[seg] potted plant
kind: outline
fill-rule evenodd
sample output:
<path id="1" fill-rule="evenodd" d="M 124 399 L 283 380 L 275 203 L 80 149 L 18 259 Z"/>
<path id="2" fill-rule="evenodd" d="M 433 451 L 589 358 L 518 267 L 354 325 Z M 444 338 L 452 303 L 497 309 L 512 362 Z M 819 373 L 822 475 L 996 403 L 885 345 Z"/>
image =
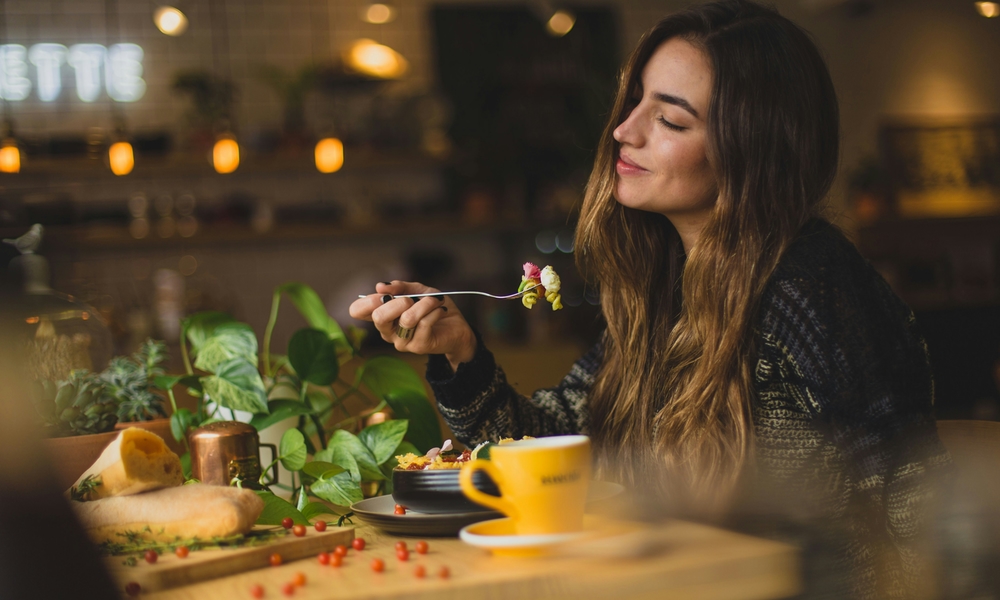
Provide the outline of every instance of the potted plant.
<path id="1" fill-rule="evenodd" d="M 173 440 L 162 396 L 153 392 L 155 378 L 164 372 L 159 366 L 165 358 L 165 345 L 161 342 L 149 339 L 131 357 L 115 356 L 103 372 L 95 374 L 83 368 L 72 371 L 67 380 L 55 382 L 47 380 L 36 382 L 33 400 L 58 471 L 60 484 L 69 485 L 96 460 L 102 450 L 117 434 L 117 430 L 135 426 L 150 430 L 164 438 L 174 451 L 183 452 L 183 446 Z"/>
<path id="2" fill-rule="evenodd" d="M 156 378 L 157 385 L 166 390 L 175 409 L 171 422 L 174 438 L 182 442 L 191 429 L 219 419 L 235 418 L 237 410 L 253 414 L 250 424 L 261 431 L 294 417 L 297 424 L 281 436 L 277 459 L 293 476 L 287 484 L 263 481 L 266 486 L 275 485 L 290 494 L 292 504 L 266 491 L 261 493 L 267 506 L 260 522 L 277 524 L 286 515 L 301 524 L 321 511 L 344 514 L 348 505 L 363 498 L 363 486 L 378 494 L 391 491 L 391 474 L 395 455 L 407 452 L 422 453 L 441 444 L 441 433 L 436 413 L 427 397 L 421 378 L 407 363 L 393 356 L 362 357 L 360 350 L 363 332 L 353 327 L 346 332 L 327 312 L 315 290 L 299 282 L 278 286 L 273 295 L 271 313 L 259 349 L 253 328 L 221 312 L 208 312 L 191 315 L 182 322 L 181 351 L 186 374 Z M 285 355 L 271 354 L 270 343 L 283 297 L 289 298 L 310 326 L 293 333 Z M 172 388 L 178 385 L 186 388 L 197 397 L 196 409 L 177 408 Z M 396 418 L 361 428 L 368 415 L 389 410 Z M 364 407 L 352 413 L 344 401 L 357 398 Z M 313 498 L 325 500 L 328 504 L 313 502 Z"/>

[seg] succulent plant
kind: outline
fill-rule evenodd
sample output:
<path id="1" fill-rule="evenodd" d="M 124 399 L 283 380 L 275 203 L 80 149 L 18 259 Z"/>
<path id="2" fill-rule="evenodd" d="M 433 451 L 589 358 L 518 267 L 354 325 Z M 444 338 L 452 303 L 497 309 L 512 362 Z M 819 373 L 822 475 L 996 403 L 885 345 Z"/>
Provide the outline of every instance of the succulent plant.
<path id="1" fill-rule="evenodd" d="M 41 416 L 46 433 L 51 437 L 97 433 L 112 430 L 118 418 L 116 414 L 118 408 L 117 401 L 105 393 L 104 385 L 98 376 L 86 370 L 73 370 L 66 381 L 58 382 L 44 380 L 36 384 L 33 399 L 37 412 Z"/>
<path id="2" fill-rule="evenodd" d="M 148 338 L 132 357 L 121 356 L 113 358 L 105 371 L 101 373 L 100 378 L 105 387 L 106 393 L 113 397 L 117 407 L 117 416 L 120 421 L 127 422 L 144 421 L 166 416 L 163 398 L 153 393 L 150 388 L 155 377 L 164 373 L 159 366 L 166 357 L 165 347 L 162 343 Z"/>
<path id="3" fill-rule="evenodd" d="M 99 374 L 92 373 L 84 369 L 72 371 L 67 380 L 58 382 L 47 380 L 36 382 L 33 395 L 33 401 L 47 434 L 52 437 L 98 433 L 111 430 L 117 421 L 128 422 L 142 421 L 166 416 L 163 398 L 151 392 L 153 380 L 164 372 L 159 366 L 166 358 L 164 343 L 149 339 L 130 357 L 119 356 L 112 359 L 106 370 Z"/>

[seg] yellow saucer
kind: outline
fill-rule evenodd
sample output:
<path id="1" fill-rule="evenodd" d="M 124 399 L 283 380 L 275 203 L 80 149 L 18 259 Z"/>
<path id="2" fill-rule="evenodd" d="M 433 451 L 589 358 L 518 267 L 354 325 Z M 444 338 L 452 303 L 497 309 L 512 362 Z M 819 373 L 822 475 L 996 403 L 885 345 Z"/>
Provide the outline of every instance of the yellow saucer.
<path id="1" fill-rule="evenodd" d="M 461 540 L 471 545 L 489 550 L 496 556 L 519 557 L 541 556 L 548 553 L 562 544 L 600 535 L 602 517 L 594 515 L 585 515 L 583 531 L 553 534 L 517 535 L 512 518 L 504 518 L 485 521 L 469 525 L 461 529 L 459 536 Z"/>

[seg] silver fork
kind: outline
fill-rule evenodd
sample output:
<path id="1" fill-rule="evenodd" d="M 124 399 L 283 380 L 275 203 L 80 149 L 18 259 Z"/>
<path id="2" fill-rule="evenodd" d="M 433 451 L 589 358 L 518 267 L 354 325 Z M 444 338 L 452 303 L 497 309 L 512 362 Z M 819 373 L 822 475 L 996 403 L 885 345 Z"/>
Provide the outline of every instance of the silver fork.
<path id="1" fill-rule="evenodd" d="M 479 291 L 460 291 L 438 292 L 417 294 L 401 295 L 393 295 L 392 298 L 417 298 L 452 295 L 478 295 L 500 300 L 515 299 L 519 298 L 528 292 L 540 286 L 540 284 L 536 284 L 519 292 L 506 295 L 495 295 Z M 366 298 L 368 295 L 359 295 L 359 298 Z"/>

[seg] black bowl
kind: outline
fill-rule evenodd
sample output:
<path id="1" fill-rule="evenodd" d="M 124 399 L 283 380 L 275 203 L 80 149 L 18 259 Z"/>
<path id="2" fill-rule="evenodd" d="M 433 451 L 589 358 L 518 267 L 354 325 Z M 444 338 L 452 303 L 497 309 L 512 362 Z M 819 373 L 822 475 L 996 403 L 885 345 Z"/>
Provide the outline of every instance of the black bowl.
<path id="1" fill-rule="evenodd" d="M 474 502 L 465 496 L 461 489 L 459 482 L 460 469 L 410 470 L 395 469 L 393 473 L 393 498 L 395 503 L 421 513 L 458 513 L 492 511 L 492 509 Z M 473 482 L 476 488 L 485 493 L 494 496 L 500 496 L 499 491 L 492 479 L 482 471 L 478 471 L 473 474 Z"/>

